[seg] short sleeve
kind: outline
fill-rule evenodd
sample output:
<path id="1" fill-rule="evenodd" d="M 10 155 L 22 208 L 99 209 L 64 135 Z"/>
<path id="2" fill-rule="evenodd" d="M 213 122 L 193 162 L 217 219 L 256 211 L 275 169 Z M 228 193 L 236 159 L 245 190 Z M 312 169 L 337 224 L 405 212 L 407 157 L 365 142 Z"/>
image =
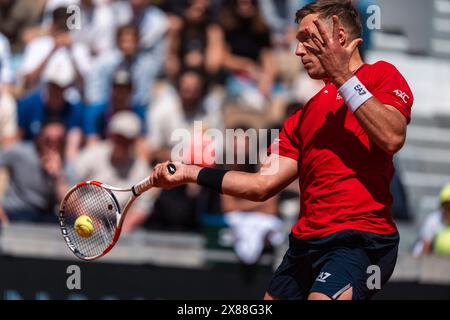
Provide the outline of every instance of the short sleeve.
<path id="1" fill-rule="evenodd" d="M 301 111 L 301 109 L 285 121 L 284 125 L 278 137 L 274 141 L 268 150 L 268 154 L 277 154 L 281 156 L 290 158 L 294 160 L 299 161 L 301 157 L 300 139 L 298 130 Z"/>
<path id="2" fill-rule="evenodd" d="M 411 121 L 411 110 L 414 99 L 412 92 L 407 82 L 400 72 L 391 64 L 381 61 L 374 65 L 374 73 L 376 76 L 373 83 L 374 87 L 370 89 L 372 93 L 381 103 L 395 107 L 398 110 L 404 115 L 408 123 Z"/>

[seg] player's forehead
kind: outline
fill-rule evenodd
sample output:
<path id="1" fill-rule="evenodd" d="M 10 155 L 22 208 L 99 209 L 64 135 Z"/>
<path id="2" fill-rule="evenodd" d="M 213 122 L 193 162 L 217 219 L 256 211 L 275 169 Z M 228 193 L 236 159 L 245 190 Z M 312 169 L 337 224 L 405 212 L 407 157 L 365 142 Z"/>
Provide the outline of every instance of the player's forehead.
<path id="1" fill-rule="evenodd" d="M 297 31 L 297 37 L 303 37 L 307 35 L 306 31 L 306 27 L 314 33 L 318 31 L 317 30 L 315 23 L 314 25 L 314 20 L 318 19 L 320 14 L 316 13 L 314 14 L 310 14 L 306 16 L 300 21 Z"/>

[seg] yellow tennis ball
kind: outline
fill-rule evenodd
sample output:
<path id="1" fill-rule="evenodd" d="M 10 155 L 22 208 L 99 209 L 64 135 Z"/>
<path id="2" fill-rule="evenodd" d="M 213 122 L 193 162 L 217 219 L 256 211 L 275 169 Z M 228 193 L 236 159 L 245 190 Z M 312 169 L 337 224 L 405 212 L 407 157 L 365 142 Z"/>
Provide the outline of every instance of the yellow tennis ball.
<path id="1" fill-rule="evenodd" d="M 434 245 L 435 252 L 440 255 L 450 255 L 450 227 L 447 227 L 447 228 L 440 232 L 436 237 Z"/>
<path id="2" fill-rule="evenodd" d="M 90 237 L 92 234 L 94 230 L 94 226 L 92 221 L 88 216 L 84 215 L 82 215 L 77 218 L 75 222 L 75 229 L 78 235 L 79 235 L 84 238 Z"/>

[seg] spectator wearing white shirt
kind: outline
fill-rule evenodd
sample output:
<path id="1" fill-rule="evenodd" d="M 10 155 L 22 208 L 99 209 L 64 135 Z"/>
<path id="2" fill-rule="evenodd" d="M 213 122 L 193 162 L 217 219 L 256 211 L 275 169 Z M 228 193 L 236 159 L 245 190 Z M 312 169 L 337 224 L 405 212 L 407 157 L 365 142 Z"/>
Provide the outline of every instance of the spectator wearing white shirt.
<path id="1" fill-rule="evenodd" d="M 16 140 L 18 133 L 16 102 L 12 95 L 13 72 L 11 67 L 10 56 L 10 47 L 9 42 L 6 37 L 0 33 L 0 146 L 2 147 L 14 143 Z"/>
<path id="2" fill-rule="evenodd" d="M 76 74 L 76 86 L 82 89 L 83 79 L 90 67 L 90 55 L 88 47 L 81 43 L 74 42 L 67 27 L 66 23 L 69 16 L 66 7 L 59 7 L 53 11 L 53 22 L 48 35 L 36 38 L 26 46 L 23 60 L 18 72 L 25 79 L 25 88 L 30 89 L 39 84 L 45 70 L 53 65 L 57 65 L 61 66 L 61 72 L 65 72 L 69 69 Z"/>
<path id="3" fill-rule="evenodd" d="M 117 24 L 112 6 L 108 3 L 101 2 L 93 0 L 80 0 L 80 16 L 81 28 L 72 31 L 74 42 L 82 43 L 89 47 L 92 56 L 99 56 L 115 47 L 115 33 L 117 28 Z"/>
<path id="4" fill-rule="evenodd" d="M 441 206 L 440 209 L 428 215 L 424 223 L 420 232 L 420 238 L 414 248 L 414 252 L 413 252 L 415 256 L 427 255 L 433 252 L 433 244 L 436 237 L 439 233 L 445 229 L 450 227 L 450 183 L 441 190 L 439 198 Z"/>
<path id="5" fill-rule="evenodd" d="M 131 0 L 127 1 L 117 1 L 114 5 L 116 19 L 119 25 L 132 24 L 136 25 L 139 29 L 140 37 L 140 47 L 145 50 L 153 49 L 156 46 L 160 45 L 164 38 L 169 27 L 169 21 L 167 15 L 157 7 L 153 5 L 149 5 L 147 0 Z"/>
<path id="6" fill-rule="evenodd" d="M 12 84 L 14 80 L 14 76 L 13 71 L 11 64 L 11 54 L 10 45 L 8 39 L 0 32 L 0 85 L 3 87 Z"/>

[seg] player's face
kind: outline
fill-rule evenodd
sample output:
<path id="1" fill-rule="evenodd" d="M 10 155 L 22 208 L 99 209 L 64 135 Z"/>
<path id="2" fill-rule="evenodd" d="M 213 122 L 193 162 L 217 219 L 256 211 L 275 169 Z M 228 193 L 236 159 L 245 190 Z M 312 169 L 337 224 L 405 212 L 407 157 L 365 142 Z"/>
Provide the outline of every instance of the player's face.
<path id="1" fill-rule="evenodd" d="M 305 48 L 304 43 L 311 45 L 313 47 L 317 47 L 312 40 L 308 35 L 305 28 L 309 28 L 309 30 L 320 38 L 318 30 L 313 22 L 318 16 L 318 14 L 310 14 L 301 20 L 298 30 L 297 37 L 298 43 L 296 51 L 296 55 L 300 57 L 302 61 L 304 68 L 312 79 L 325 79 L 327 75 L 319 60 L 315 55 L 310 52 Z"/>

